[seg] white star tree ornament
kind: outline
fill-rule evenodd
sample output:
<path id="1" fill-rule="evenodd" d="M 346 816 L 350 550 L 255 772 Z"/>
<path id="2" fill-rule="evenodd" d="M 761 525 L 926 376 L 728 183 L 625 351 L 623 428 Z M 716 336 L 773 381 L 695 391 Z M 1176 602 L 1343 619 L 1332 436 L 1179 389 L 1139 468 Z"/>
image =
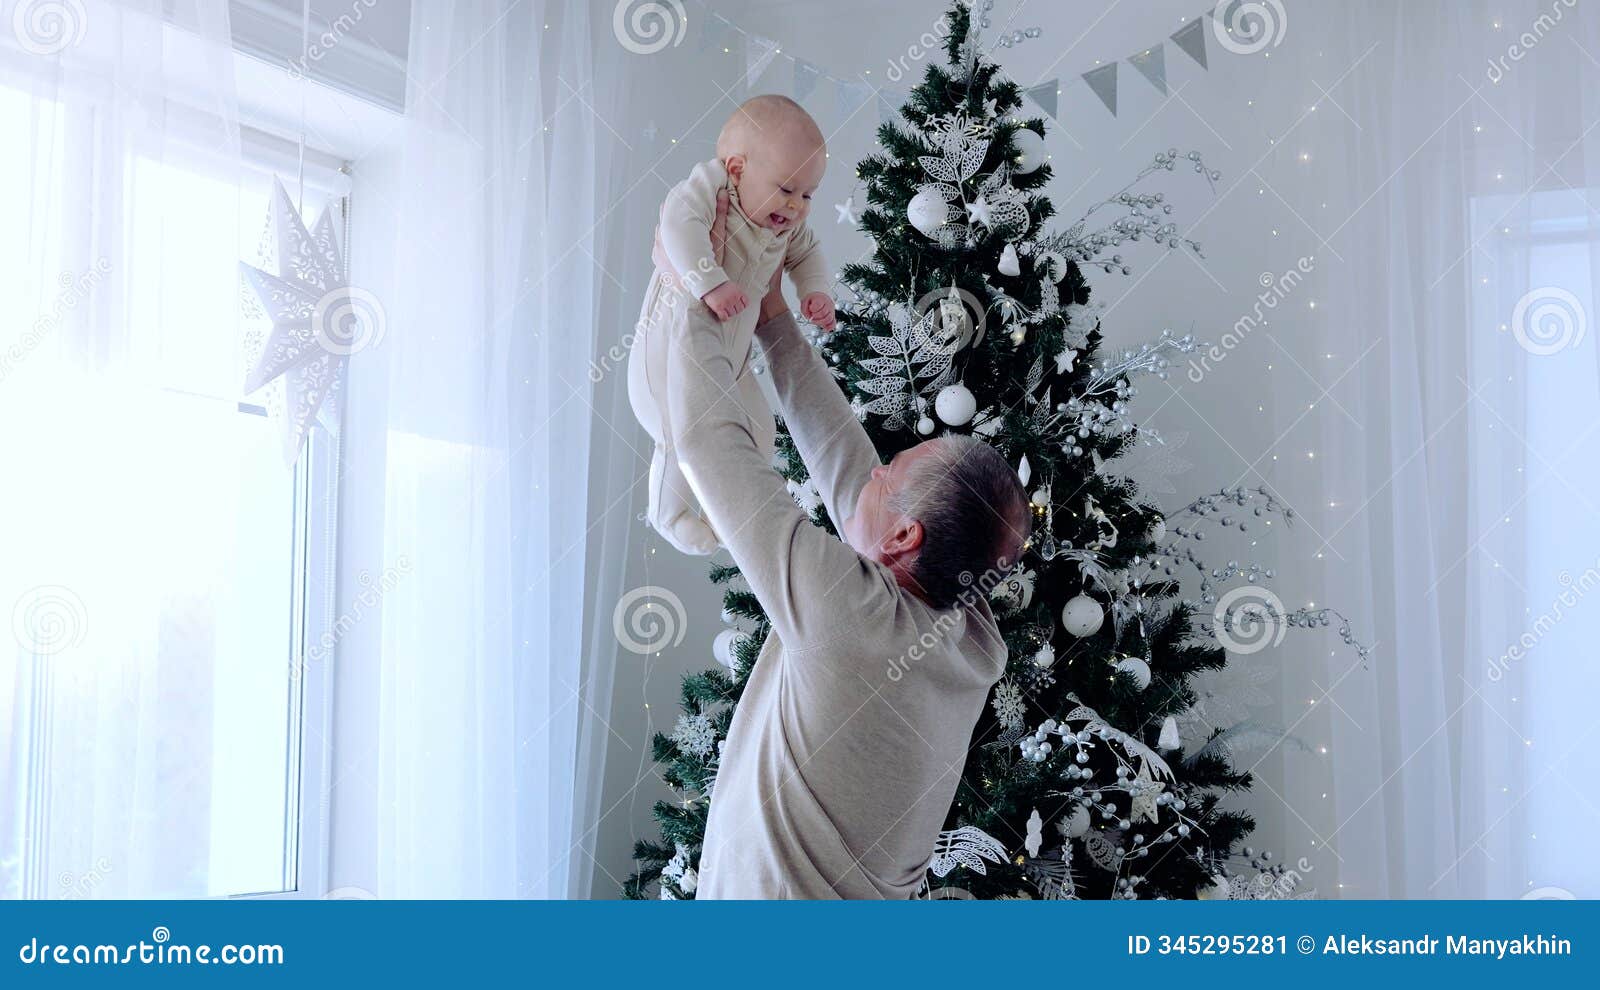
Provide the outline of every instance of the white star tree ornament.
<path id="1" fill-rule="evenodd" d="M 263 238 L 263 263 L 276 271 L 240 262 L 246 321 L 259 327 L 245 331 L 246 394 L 274 385 L 266 405 L 283 428 L 283 448 L 286 461 L 293 465 L 313 422 L 319 419 L 330 432 L 337 430 L 339 398 L 349 355 L 379 342 L 384 331 L 384 311 L 373 294 L 349 285 L 342 254 L 335 232 L 332 202 L 309 232 L 280 181 L 275 180 L 268 218 L 269 235 Z M 263 334 L 261 323 L 271 324 Z"/>
<path id="2" fill-rule="evenodd" d="M 853 196 L 842 203 L 834 204 L 837 213 L 836 224 L 847 224 L 853 227 L 857 226 L 857 219 L 854 212 Z"/>

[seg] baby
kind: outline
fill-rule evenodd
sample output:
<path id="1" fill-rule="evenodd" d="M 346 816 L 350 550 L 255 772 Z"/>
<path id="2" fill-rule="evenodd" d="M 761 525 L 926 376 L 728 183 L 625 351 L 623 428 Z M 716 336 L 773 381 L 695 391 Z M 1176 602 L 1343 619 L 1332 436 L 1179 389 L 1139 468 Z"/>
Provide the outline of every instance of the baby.
<path id="1" fill-rule="evenodd" d="M 671 273 L 659 267 L 654 272 L 629 357 L 629 398 L 636 417 L 655 442 L 649 473 L 648 518 L 652 526 L 681 552 L 708 555 L 720 545 L 684 477 L 673 450 L 665 391 L 670 336 L 690 319 L 717 319 L 738 367 L 739 396 L 758 447 L 770 455 L 774 446 L 774 418 L 749 368 L 760 300 L 781 264 L 789 273 L 800 297 L 802 315 L 822 329 L 834 329 L 834 305 L 828 291 L 833 277 L 813 234 L 805 225 L 812 196 L 823 177 L 826 161 L 824 137 L 815 122 L 800 105 L 784 96 L 764 95 L 747 100 L 724 124 L 717 142 L 715 159 L 702 163 L 669 192 L 661 213 L 660 238 L 663 250 L 689 296 L 675 288 Z M 728 190 L 727 241 L 721 265 L 712 254 L 710 230 L 715 219 L 718 191 Z"/>

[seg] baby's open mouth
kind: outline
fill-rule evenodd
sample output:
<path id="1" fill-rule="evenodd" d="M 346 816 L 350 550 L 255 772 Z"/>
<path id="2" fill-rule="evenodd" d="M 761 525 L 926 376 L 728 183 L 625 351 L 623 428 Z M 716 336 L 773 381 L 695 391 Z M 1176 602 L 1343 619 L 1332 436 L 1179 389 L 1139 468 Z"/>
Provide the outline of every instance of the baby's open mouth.
<path id="1" fill-rule="evenodd" d="M 777 213 L 769 214 L 769 221 L 773 227 L 778 228 L 785 226 L 789 221 L 787 217 Z"/>

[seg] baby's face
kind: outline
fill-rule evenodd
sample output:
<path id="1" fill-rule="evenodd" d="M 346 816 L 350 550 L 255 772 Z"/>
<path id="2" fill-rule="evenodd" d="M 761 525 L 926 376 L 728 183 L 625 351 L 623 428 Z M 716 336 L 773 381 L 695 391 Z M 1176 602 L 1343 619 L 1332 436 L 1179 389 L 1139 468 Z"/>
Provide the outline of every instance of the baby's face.
<path id="1" fill-rule="evenodd" d="M 806 141 L 789 139 L 776 141 L 756 149 L 746 157 L 743 173 L 738 182 L 739 202 L 746 217 L 756 224 L 779 233 L 789 230 L 803 222 L 809 213 L 812 197 L 821 182 L 826 166 L 825 149 Z"/>

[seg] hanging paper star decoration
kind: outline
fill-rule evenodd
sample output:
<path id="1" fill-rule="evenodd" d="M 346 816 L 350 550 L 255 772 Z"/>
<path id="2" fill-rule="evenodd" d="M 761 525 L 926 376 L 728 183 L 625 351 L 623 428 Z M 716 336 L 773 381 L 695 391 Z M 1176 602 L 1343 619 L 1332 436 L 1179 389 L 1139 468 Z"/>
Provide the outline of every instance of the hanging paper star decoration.
<path id="1" fill-rule="evenodd" d="M 337 404 L 350 355 L 380 341 L 385 324 L 383 308 L 371 293 L 350 286 L 334 228 L 332 202 L 309 232 L 281 182 L 275 180 L 263 250 L 265 262 L 275 273 L 241 261 L 240 265 L 246 321 L 271 323 L 267 332 L 248 331 L 245 339 L 246 373 L 243 390 L 248 394 L 281 380 L 282 389 L 269 396 L 268 407 L 283 426 L 284 455 L 291 465 L 296 459 L 315 418 L 331 431 L 337 430 Z"/>
<path id="2" fill-rule="evenodd" d="M 854 210 L 853 196 L 839 204 L 835 204 L 835 208 L 837 213 L 836 224 L 841 223 L 846 223 L 853 227 L 857 225 L 857 220 Z"/>

